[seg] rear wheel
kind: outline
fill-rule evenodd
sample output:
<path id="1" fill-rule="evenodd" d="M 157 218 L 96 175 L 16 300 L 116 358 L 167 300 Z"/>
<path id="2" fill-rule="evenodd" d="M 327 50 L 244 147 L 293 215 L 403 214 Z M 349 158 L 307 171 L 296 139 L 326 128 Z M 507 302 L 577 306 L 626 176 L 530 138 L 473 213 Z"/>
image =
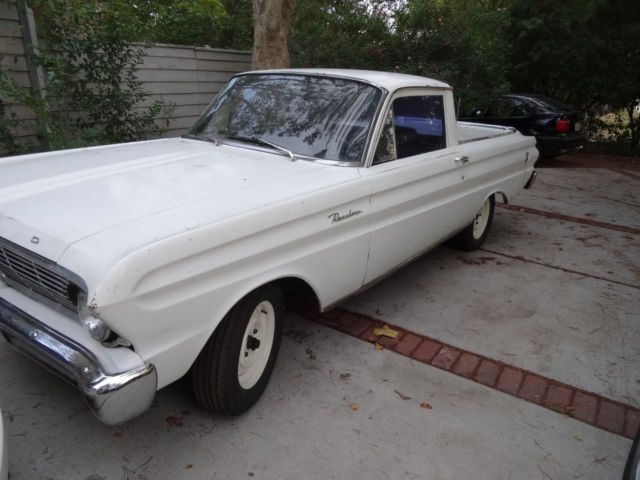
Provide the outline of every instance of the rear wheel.
<path id="1" fill-rule="evenodd" d="M 255 290 L 238 303 L 226 316 L 207 343 L 195 362 L 191 373 L 193 390 L 197 401 L 203 408 L 228 415 L 238 415 L 243 413 L 256 403 L 265 389 L 271 375 L 278 354 L 282 330 L 282 316 L 284 309 L 282 294 L 279 288 L 273 284 Z"/>
<path id="2" fill-rule="evenodd" d="M 473 221 L 462 231 L 452 238 L 451 244 L 457 248 L 467 251 L 471 251 L 480 247 L 484 242 L 490 229 L 494 212 L 495 204 L 495 197 L 492 195 L 485 200 L 475 216 Z"/>

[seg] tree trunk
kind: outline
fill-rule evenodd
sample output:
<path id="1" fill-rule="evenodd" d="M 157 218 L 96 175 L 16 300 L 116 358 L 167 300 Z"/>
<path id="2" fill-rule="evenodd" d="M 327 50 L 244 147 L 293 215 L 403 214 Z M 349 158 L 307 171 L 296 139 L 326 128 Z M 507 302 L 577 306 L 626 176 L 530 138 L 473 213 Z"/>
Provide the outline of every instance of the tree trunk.
<path id="1" fill-rule="evenodd" d="M 287 36 L 289 32 L 294 10 L 295 0 L 254 0 L 253 5 L 254 40 L 252 64 L 252 68 L 256 70 L 275 68 L 288 68 L 291 64 L 287 44 Z"/>

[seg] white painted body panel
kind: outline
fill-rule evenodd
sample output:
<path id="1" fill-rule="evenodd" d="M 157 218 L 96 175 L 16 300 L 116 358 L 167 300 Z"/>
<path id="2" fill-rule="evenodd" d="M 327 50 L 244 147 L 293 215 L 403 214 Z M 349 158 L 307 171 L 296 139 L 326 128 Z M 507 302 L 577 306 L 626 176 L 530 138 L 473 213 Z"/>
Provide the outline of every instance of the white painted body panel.
<path id="1" fill-rule="evenodd" d="M 498 136 L 457 145 L 458 130 L 468 139 L 493 136 L 491 127 L 457 126 L 453 114 L 453 101 L 449 87 L 436 81 L 412 82 L 415 77 L 374 74 L 369 80 L 388 89 L 441 89 L 446 98 L 448 148 L 375 166 L 345 167 L 301 160 L 295 162 L 273 151 L 182 139 L 170 139 L 0 159 L 0 236 L 42 255 L 80 276 L 87 284 L 89 302 L 103 321 L 132 343 L 139 358 L 113 355 L 86 334 L 76 319 L 60 314 L 52 316 L 53 328 L 63 331 L 118 370 L 140 359 L 156 365 L 159 389 L 184 375 L 224 315 L 247 293 L 271 281 L 291 277 L 305 281 L 314 291 L 322 308 L 332 305 L 464 228 L 487 197 L 499 192 L 510 199 L 530 178 L 536 155 L 533 140 L 501 127 Z M 37 310 L 33 300 L 23 301 L 12 294 L 17 306 Z M 463 155 L 470 159 L 465 165 L 454 160 Z M 379 135 L 382 115 L 375 129 Z M 348 72 L 350 77 L 367 74 Z M 37 235 L 39 243 L 30 242 Z"/>

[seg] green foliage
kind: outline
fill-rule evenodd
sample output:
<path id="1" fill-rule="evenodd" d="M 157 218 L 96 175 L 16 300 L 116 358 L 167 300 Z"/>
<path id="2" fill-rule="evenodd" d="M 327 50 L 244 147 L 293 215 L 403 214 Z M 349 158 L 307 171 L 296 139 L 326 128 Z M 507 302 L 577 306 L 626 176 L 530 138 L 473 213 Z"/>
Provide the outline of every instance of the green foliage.
<path id="1" fill-rule="evenodd" d="M 110 3 L 112 11 L 117 12 L 122 27 L 127 33 L 127 39 L 131 41 L 207 46 L 220 48 L 251 49 L 253 39 L 252 0 L 146 0 L 135 2 L 117 0 Z"/>
<path id="2" fill-rule="evenodd" d="M 607 132 L 606 137 L 640 150 L 640 116 L 633 108 L 640 96 L 640 2 L 636 0 L 322 0 L 297 0 L 288 42 L 292 66 L 358 68 L 414 73 L 444 80 L 453 85 L 457 96 L 491 98 L 511 90 L 543 94 L 589 111 L 597 106 L 626 112 L 625 121 L 589 121 L 590 128 Z M 45 112 L 57 112 L 54 120 L 39 112 L 53 131 L 63 117 L 65 125 L 76 122 L 81 134 L 70 139 L 67 127 L 54 135 L 71 145 L 74 141 L 95 142 L 101 136 L 129 138 L 117 123 L 103 117 L 103 112 L 115 112 L 114 117 L 130 121 L 127 131 L 141 131 L 152 116 L 129 118 L 130 106 L 144 98 L 144 94 L 127 73 L 140 61 L 140 50 L 122 50 L 128 40 L 203 45 L 220 48 L 250 49 L 253 41 L 252 0 L 143 0 L 139 2 L 116 0 L 97 4 L 90 0 L 41 0 L 34 4 L 49 37 L 56 40 L 41 61 L 50 73 L 51 84 Z M 0 89 L 12 92 L 15 99 L 22 94 L 3 82 Z M 131 85 L 126 96 L 116 88 L 117 83 Z M 96 72 L 87 72 L 89 58 L 99 67 Z M 151 111 L 159 112 L 164 106 L 154 104 Z M 7 127 L 0 124 L 0 140 Z M 90 93 L 105 100 L 100 104 Z M 42 106 L 31 103 L 34 111 Z"/>
<path id="3" fill-rule="evenodd" d="M 640 97 L 640 3 L 635 0 L 567 0 L 560 2 L 549 0 L 518 0 L 514 5 L 510 27 L 506 36 L 510 46 L 507 59 L 510 66 L 509 78 L 514 89 L 546 94 L 566 103 L 578 106 L 588 111 L 595 107 L 607 106 L 615 110 L 624 109 L 629 113 L 630 122 L 589 122 L 591 128 L 603 128 L 609 132 L 618 132 L 608 136 L 620 142 L 628 142 L 632 150 L 640 148 L 640 124 L 633 112 L 633 106 Z"/>
<path id="4" fill-rule="evenodd" d="M 292 66 L 307 67 L 365 68 L 369 69 L 386 70 L 392 68 L 394 60 L 388 53 L 395 51 L 394 38 L 388 27 L 389 14 L 386 8 L 386 2 L 375 0 L 368 2 L 357 0 L 297 0 L 293 19 L 288 41 Z"/>
<path id="5" fill-rule="evenodd" d="M 457 96 L 490 98 L 511 91 L 543 94 L 585 109 L 598 106 L 625 110 L 630 120 L 619 124 L 622 133 L 608 136 L 628 143 L 632 149 L 640 149 L 640 120 L 632 108 L 640 97 L 640 3 L 636 0 L 458 0 L 408 0 L 402 3 L 388 0 L 298 0 L 289 41 L 292 65 L 375 69 L 419 74 L 444 80 L 453 85 Z"/>
<path id="6" fill-rule="evenodd" d="M 509 21 L 509 15 L 506 7 L 495 7 L 478 2 L 443 2 L 435 0 L 412 0 L 407 3 L 407 8 L 397 14 L 397 34 L 401 36 L 403 44 L 408 45 L 411 62 L 405 62 L 399 70 L 440 78 L 454 86 L 457 95 L 464 97 L 494 97 L 509 90 L 505 60 L 507 48 L 503 33 Z"/>
<path id="7" fill-rule="evenodd" d="M 212 43 L 216 37 L 216 31 L 220 21 L 226 16 L 221 0 L 194 0 L 190 1 L 156 0 L 145 0 L 138 2 L 131 2 L 124 0 L 119 0 L 110 3 L 112 10 L 117 13 L 126 29 L 129 41 L 142 41 L 177 44 L 204 45 Z"/>
<path id="8" fill-rule="evenodd" d="M 6 103 L 20 103 L 30 108 L 40 120 L 38 124 L 38 134 L 50 148 L 57 149 L 137 140 L 159 135 L 161 128 L 153 119 L 160 116 L 166 117 L 173 108 L 160 100 L 147 102 L 148 97 L 136 75 L 136 67 L 141 63 L 144 50 L 142 46 L 129 44 L 126 39 L 129 32 L 121 20 L 121 11 L 97 8 L 94 2 L 79 0 L 39 0 L 32 4 L 40 32 L 45 34 L 47 49 L 34 52 L 35 58 L 47 76 L 43 97 L 36 97 L 18 86 L 9 76 L 7 71 L 0 72 L 0 99 Z M 6 133 L 20 127 L 15 121 L 4 116 L 1 139 L 13 153 L 21 148 L 15 141 L 8 139 Z"/>

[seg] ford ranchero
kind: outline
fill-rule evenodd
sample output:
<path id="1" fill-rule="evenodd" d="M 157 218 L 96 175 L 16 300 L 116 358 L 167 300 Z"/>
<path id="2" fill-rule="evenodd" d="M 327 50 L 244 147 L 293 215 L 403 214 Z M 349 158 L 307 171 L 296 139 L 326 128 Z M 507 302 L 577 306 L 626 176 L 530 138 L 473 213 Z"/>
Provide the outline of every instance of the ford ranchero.
<path id="1" fill-rule="evenodd" d="M 466 251 L 480 247 L 490 229 L 496 196 L 506 202 L 534 180 L 535 140 L 507 127 L 456 122 L 451 86 L 428 78 L 380 72 L 305 69 L 249 72 L 234 76 L 183 137 L 0 158 L 0 329 L 7 342 L 78 387 L 99 420 L 110 425 L 126 421 L 149 409 L 157 390 L 189 374 L 196 399 L 204 408 L 224 414 L 242 414 L 258 400 L 267 385 L 279 350 L 285 301 L 290 295 L 311 294 L 321 310 L 327 310 L 447 239 Z"/>

